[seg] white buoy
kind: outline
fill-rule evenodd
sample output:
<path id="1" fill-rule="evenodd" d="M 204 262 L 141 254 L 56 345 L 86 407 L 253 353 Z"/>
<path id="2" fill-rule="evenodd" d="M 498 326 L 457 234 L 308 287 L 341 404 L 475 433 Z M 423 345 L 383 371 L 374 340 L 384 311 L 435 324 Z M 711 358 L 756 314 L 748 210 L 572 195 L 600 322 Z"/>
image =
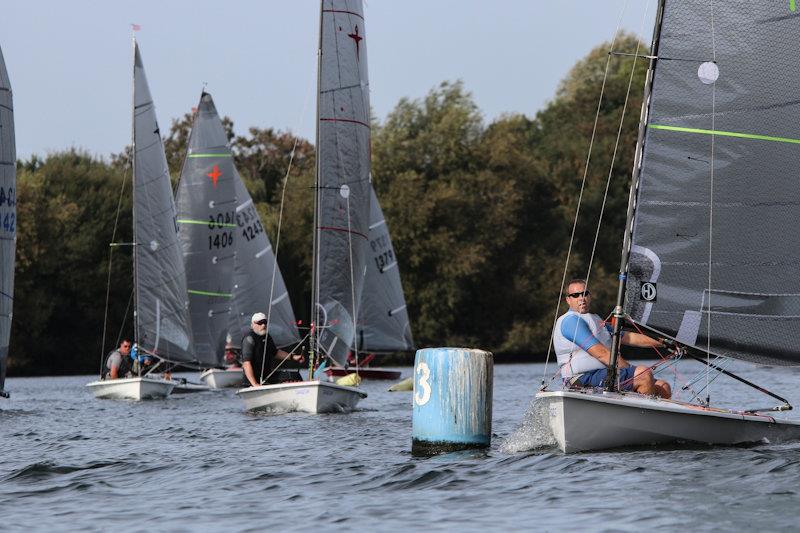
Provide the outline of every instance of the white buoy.
<path id="1" fill-rule="evenodd" d="M 491 439 L 493 370 L 493 354 L 484 350 L 461 348 L 429 348 L 416 351 L 414 373 L 412 432 L 412 453 L 433 453 L 470 448 L 489 447 Z"/>

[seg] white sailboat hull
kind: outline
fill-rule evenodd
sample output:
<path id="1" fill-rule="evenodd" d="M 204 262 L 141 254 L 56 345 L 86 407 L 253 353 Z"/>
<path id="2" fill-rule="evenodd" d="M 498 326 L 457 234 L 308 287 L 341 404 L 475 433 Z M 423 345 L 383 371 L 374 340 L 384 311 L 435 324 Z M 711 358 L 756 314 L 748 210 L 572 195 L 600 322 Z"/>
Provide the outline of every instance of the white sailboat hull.
<path id="1" fill-rule="evenodd" d="M 111 399 L 143 400 L 150 399 L 160 399 L 168 397 L 175 386 L 175 382 L 165 380 L 160 378 L 144 377 L 133 377 L 135 378 L 112 379 L 102 380 L 89 383 L 85 386 L 90 389 L 96 398 Z"/>
<path id="2" fill-rule="evenodd" d="M 688 442 L 724 445 L 753 443 L 766 440 L 770 442 L 800 439 L 800 422 L 778 420 L 766 415 L 754 415 L 719 409 L 707 409 L 696 405 L 647 397 L 632 393 L 627 394 L 587 391 L 539 392 L 536 398 L 546 402 L 549 424 L 560 449 L 566 453 L 609 449 L 619 447 Z"/>
<path id="3" fill-rule="evenodd" d="M 248 411 L 299 412 L 316 413 L 349 412 L 353 410 L 361 399 L 366 398 L 367 394 L 356 388 L 323 381 L 303 381 L 259 386 L 246 388 L 238 390 L 236 394 L 242 398 Z"/>
<path id="4" fill-rule="evenodd" d="M 242 369 L 209 369 L 200 374 L 200 380 L 207 384 L 209 387 L 217 389 L 239 387 L 243 384 L 244 377 L 244 373 Z"/>

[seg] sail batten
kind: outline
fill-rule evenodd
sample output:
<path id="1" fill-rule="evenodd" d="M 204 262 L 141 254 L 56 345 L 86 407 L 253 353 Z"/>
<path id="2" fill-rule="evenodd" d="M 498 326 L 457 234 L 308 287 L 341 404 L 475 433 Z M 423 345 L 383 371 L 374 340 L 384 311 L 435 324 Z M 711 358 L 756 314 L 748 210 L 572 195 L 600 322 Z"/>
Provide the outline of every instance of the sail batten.
<path id="1" fill-rule="evenodd" d="M 786 3 L 734 1 L 723 4 L 694 0 L 664 2 L 658 46 L 658 57 L 698 57 L 707 59 L 695 61 L 655 61 L 632 232 L 625 310 L 633 321 L 700 350 L 753 362 L 776 364 L 800 364 L 800 296 L 796 279 L 800 276 L 800 237 L 788 230 L 800 216 L 800 187 L 796 187 L 800 156 L 798 128 L 800 112 L 796 95 L 800 93 L 800 77 L 796 73 L 796 25 L 763 24 L 768 20 L 789 20 L 800 16 L 790 12 Z"/>
<path id="2" fill-rule="evenodd" d="M 0 189 L 3 200 L 0 204 L 0 392 L 4 389 L 11 330 L 14 289 L 14 272 L 16 244 L 16 153 L 13 108 L 13 94 L 2 51 L 0 49 Z"/>
<path id="3" fill-rule="evenodd" d="M 167 164 L 156 116 L 138 45 L 134 41 L 134 201 L 134 241 L 139 244 L 134 247 L 134 283 L 136 298 L 136 340 L 143 351 L 152 353 L 165 360 L 178 363 L 196 363 L 192 345 L 187 298 L 187 292 L 182 253 L 178 240 L 178 224 Z"/>

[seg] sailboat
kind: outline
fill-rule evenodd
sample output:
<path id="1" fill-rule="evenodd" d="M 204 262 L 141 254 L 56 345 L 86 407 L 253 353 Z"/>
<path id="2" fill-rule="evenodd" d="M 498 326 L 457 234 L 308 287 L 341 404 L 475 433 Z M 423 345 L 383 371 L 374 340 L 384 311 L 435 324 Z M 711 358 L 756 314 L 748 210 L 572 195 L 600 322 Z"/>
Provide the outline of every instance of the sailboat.
<path id="1" fill-rule="evenodd" d="M 658 399 L 620 391 L 615 375 L 622 324 L 675 342 L 677 355 L 704 362 L 711 373 L 725 370 L 717 362 L 725 358 L 777 365 L 800 365 L 800 290 L 796 289 L 800 266 L 800 238 L 790 229 L 800 217 L 800 188 L 796 185 L 800 164 L 800 109 L 795 96 L 800 90 L 800 79 L 794 72 L 798 16 L 793 2 L 752 2 L 718 3 L 696 0 L 660 1 L 655 27 L 638 139 L 624 239 L 609 380 L 603 390 L 542 391 L 536 396 L 545 403 L 551 428 L 561 451 L 572 452 L 683 441 L 724 445 L 800 438 L 800 422 L 776 419 L 768 413 L 792 409 L 785 399 L 727 371 L 722 372 L 781 402 L 775 407 L 733 410 L 711 407 L 708 389 L 705 400 L 695 403 Z"/>
<path id="2" fill-rule="evenodd" d="M 194 119 L 186 157 L 177 194 L 178 221 L 186 268 L 192 327 L 196 356 L 206 369 L 199 378 L 212 388 L 237 387 L 243 384 L 242 368 L 226 368 L 223 356 L 225 346 L 240 346 L 243 329 L 248 327 L 252 313 L 272 306 L 270 332 L 277 345 L 282 347 L 299 342 L 293 311 L 280 270 L 275 271 L 274 293 L 277 297 L 271 298 L 273 270 L 277 268 L 272 248 L 254 204 L 236 169 L 223 125 L 211 95 L 203 91 Z"/>
<path id="3" fill-rule="evenodd" d="M 2 52 L 0 49 L 0 397 L 8 398 L 9 394 L 4 389 L 11 328 L 14 287 L 14 273 L 16 242 L 16 157 L 12 91 Z"/>
<path id="4" fill-rule="evenodd" d="M 133 99 L 133 245 L 135 343 L 140 354 L 147 354 L 159 360 L 146 374 L 128 378 L 99 380 L 86 385 L 97 398 L 130 399 L 138 400 L 167 397 L 177 382 L 152 375 L 162 362 L 194 365 L 198 364 L 193 352 L 185 273 L 178 235 L 177 218 L 168 168 L 157 120 L 138 45 L 134 38 Z"/>
<path id="5" fill-rule="evenodd" d="M 354 345 L 361 304 L 369 227 L 370 201 L 370 111 L 363 7 L 361 0 L 322 0 L 321 6 L 318 60 L 317 141 L 313 263 L 309 371 L 309 381 L 250 387 L 237 391 L 248 410 L 262 410 L 320 412 L 348 412 L 367 394 L 356 388 L 311 378 L 324 355 L 342 360 Z"/>
<path id="6" fill-rule="evenodd" d="M 392 244 L 389 229 L 373 186 L 370 186 L 370 220 L 366 270 L 358 330 L 356 340 L 360 352 L 384 353 L 391 352 L 410 351 L 415 349 L 399 269 L 396 253 Z M 401 372 L 382 368 L 363 366 L 363 361 L 369 362 L 368 358 L 360 361 L 356 371 L 362 379 L 394 380 L 400 377 Z M 348 368 L 334 366 L 325 371 L 330 376 L 345 376 L 353 371 Z"/>

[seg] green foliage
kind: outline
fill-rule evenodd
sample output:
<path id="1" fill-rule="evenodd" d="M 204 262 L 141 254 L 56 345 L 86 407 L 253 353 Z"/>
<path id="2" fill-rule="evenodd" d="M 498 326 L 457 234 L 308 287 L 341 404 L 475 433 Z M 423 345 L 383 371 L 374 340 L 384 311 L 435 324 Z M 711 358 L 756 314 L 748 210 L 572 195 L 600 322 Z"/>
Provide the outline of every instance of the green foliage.
<path id="1" fill-rule="evenodd" d="M 607 54 L 608 43 L 593 50 L 567 74 L 552 101 L 533 118 L 517 114 L 504 116 L 486 125 L 477 106 L 461 82 L 442 83 L 421 100 L 402 99 L 383 124 L 374 123 L 372 136 L 373 176 L 398 257 L 414 335 L 419 346 L 464 345 L 511 353 L 543 353 L 547 348 L 600 93 L 608 61 L 608 73 L 567 277 L 586 276 L 609 172 L 611 179 L 590 278 L 597 312 L 610 308 L 616 289 L 616 279 L 646 63 L 637 62 L 614 168 L 611 161 L 634 60 Z M 129 148 L 106 163 L 74 150 L 18 162 L 18 237 L 15 302 L 10 363 L 12 373 L 96 372 L 101 354 L 112 348 L 119 334 L 131 334 L 131 313 L 125 314 L 132 291 L 130 248 L 113 248 L 107 342 L 101 348 L 109 259 L 109 241 L 131 241 Z M 255 128 L 239 136 L 228 118 L 224 123 L 239 172 L 254 199 L 274 247 L 298 318 L 307 317 L 310 298 L 312 220 L 315 147 L 289 132 Z M 191 113 L 174 121 L 164 144 L 173 179 L 178 178 L 191 131 Z M 634 52 L 637 42 L 632 35 L 617 39 L 616 50 Z M 117 233 L 111 236 L 118 214 Z"/>
<path id="2" fill-rule="evenodd" d="M 18 223 L 14 315 L 9 363 L 12 372 L 41 373 L 91 372 L 99 369 L 109 252 L 123 180 L 130 189 L 130 175 L 84 153 L 71 151 L 48 156 L 31 171 L 25 164 L 18 175 Z M 114 251 L 109 313 L 109 344 L 116 340 L 132 289 L 130 249 L 119 248 Z M 116 240 L 131 242 L 130 191 L 122 196 Z"/>

